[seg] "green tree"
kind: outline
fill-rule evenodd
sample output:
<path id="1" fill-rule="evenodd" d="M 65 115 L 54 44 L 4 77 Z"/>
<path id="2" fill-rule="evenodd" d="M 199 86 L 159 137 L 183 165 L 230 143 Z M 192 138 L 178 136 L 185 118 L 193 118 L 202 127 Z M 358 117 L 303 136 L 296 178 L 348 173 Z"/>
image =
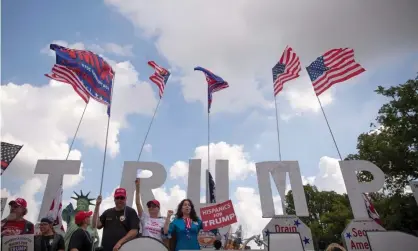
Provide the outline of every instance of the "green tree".
<path id="1" fill-rule="evenodd" d="M 335 242 L 341 243 L 341 234 L 348 223 L 353 217 L 350 207 L 348 198 L 346 194 L 342 195 L 332 191 L 318 191 L 317 186 L 305 185 L 304 188 L 309 213 L 309 217 L 301 217 L 302 221 L 310 227 L 314 240 L 315 247 L 318 248 L 318 243 L 321 242 L 328 244 Z M 295 213 L 294 201 L 293 200 L 292 191 L 289 191 L 286 196 L 287 214 L 294 215 Z"/>
<path id="2" fill-rule="evenodd" d="M 386 97 L 390 100 L 380 108 L 376 120 L 377 124 L 372 126 L 373 130 L 367 133 L 364 133 L 359 136 L 357 145 L 358 153 L 348 155 L 346 159 L 358 159 L 370 161 L 380 167 L 386 175 L 385 188 L 387 193 L 403 193 L 406 185 L 411 181 L 418 178 L 418 96 L 418 80 L 409 80 L 404 84 L 387 88 L 379 86 L 375 92 Z M 367 175 L 363 175 L 363 180 L 371 177 Z"/>

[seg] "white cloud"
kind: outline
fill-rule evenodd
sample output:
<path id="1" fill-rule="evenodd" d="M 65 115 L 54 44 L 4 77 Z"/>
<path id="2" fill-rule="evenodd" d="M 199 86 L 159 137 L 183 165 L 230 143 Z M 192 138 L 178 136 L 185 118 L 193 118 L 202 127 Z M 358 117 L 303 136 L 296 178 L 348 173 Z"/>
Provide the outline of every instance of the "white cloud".
<path id="1" fill-rule="evenodd" d="M 244 152 L 244 145 L 231 145 L 225 142 L 221 142 L 217 143 L 210 143 L 210 169 L 214 176 L 215 170 L 215 166 L 216 160 L 220 160 L 224 159 L 229 161 L 229 172 L 230 180 L 243 180 L 249 176 L 247 175 L 255 174 L 255 163 L 251 161 L 247 152 Z M 188 163 L 181 161 L 177 161 L 170 169 L 170 177 L 174 179 L 179 178 L 187 179 L 188 169 Z M 194 155 L 191 159 L 201 159 L 201 164 L 204 169 L 207 169 L 208 163 L 208 149 L 207 145 L 205 146 L 200 146 L 195 149 Z M 202 172 L 202 176 L 201 185 L 204 186 L 204 172 Z"/>
<path id="2" fill-rule="evenodd" d="M 152 145 L 150 144 L 145 144 L 144 147 L 144 151 L 148 153 L 152 153 Z"/>
<path id="3" fill-rule="evenodd" d="M 78 42 L 74 43 L 70 43 L 66 41 L 60 40 L 55 40 L 50 43 L 53 44 L 57 44 L 68 48 L 84 50 L 85 49 L 90 50 L 98 54 L 108 54 L 118 56 L 126 57 L 130 57 L 134 56 L 133 51 L 133 45 L 121 45 L 114 43 L 95 44 L 91 44 L 85 45 L 84 43 Z M 55 52 L 49 49 L 49 44 L 42 48 L 40 52 L 54 57 L 55 56 Z"/>
<path id="4" fill-rule="evenodd" d="M 417 17 L 413 10 L 418 7 L 416 1 L 407 0 L 402 4 L 377 1 L 369 1 L 365 3 L 357 1 L 346 1 L 342 3 L 329 0 L 323 1 L 319 4 L 312 2 L 284 1 L 267 1 L 262 4 L 252 1 L 227 2 L 223 1 L 212 1 L 202 4 L 197 2 L 169 3 L 162 1 L 128 0 L 105 0 L 109 7 L 117 10 L 142 31 L 144 36 L 152 38 L 158 51 L 168 60 L 172 67 L 177 69 L 185 75 L 180 79 L 185 99 L 190 102 L 199 101 L 206 107 L 207 99 L 204 76 L 199 72 L 193 72 L 193 68 L 198 64 L 211 70 L 221 76 L 229 82 L 230 88 L 214 94 L 213 112 L 220 111 L 239 112 L 252 107 L 271 109 L 272 91 L 271 68 L 278 59 L 286 45 L 291 45 L 300 57 L 304 67 L 328 49 L 338 47 L 351 47 L 355 49 L 357 59 L 369 71 L 375 70 L 378 62 L 386 62 L 382 58 L 388 58 L 396 54 L 418 49 L 418 34 L 416 29 Z M 295 112 L 304 112 L 317 111 L 318 106 L 310 82 L 306 76 L 285 86 L 286 98 Z M 324 105 L 332 101 L 332 91 L 324 96 Z"/>

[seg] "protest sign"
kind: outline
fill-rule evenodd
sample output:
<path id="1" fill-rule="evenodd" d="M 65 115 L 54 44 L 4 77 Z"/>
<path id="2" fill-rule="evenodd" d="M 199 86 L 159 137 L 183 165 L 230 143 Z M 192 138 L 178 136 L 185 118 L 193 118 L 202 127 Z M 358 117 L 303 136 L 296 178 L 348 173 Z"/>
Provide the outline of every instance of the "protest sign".
<path id="1" fill-rule="evenodd" d="M 232 202 L 233 201 L 229 200 L 222 203 L 201 208 L 200 213 L 202 221 L 203 226 L 203 230 L 207 231 L 227 226 L 237 222 L 237 218 L 233 206 Z"/>
<path id="2" fill-rule="evenodd" d="M 2 250 L 5 251 L 34 251 L 34 235 L 32 234 L 28 234 L 26 235 L 21 235 L 3 236 L 2 239 Z"/>

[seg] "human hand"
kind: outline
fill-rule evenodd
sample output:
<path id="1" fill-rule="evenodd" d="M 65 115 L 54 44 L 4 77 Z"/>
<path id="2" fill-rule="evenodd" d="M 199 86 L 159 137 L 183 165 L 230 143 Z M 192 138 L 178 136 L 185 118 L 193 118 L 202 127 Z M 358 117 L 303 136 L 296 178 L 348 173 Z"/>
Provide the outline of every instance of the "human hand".
<path id="1" fill-rule="evenodd" d="M 102 201 L 102 197 L 103 196 L 99 195 L 96 200 L 96 206 L 100 206 L 100 205 Z"/>
<path id="2" fill-rule="evenodd" d="M 167 213 L 167 217 L 169 220 L 174 213 L 173 210 L 168 210 Z"/>
<path id="3" fill-rule="evenodd" d="M 113 248 L 113 251 L 118 251 L 120 249 L 121 245 L 119 242 L 117 243 L 116 244 Z"/>

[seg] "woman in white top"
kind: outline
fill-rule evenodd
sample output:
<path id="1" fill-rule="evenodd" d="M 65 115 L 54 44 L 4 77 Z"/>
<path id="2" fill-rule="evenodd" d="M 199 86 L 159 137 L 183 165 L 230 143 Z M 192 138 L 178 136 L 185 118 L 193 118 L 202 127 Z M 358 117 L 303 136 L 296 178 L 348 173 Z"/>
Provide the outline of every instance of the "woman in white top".
<path id="1" fill-rule="evenodd" d="M 142 236 L 146 236 L 151 237 L 163 242 L 168 247 L 168 240 L 165 238 L 161 238 L 163 237 L 163 233 L 162 229 L 166 223 L 166 219 L 162 217 L 159 217 L 160 209 L 160 205 L 159 201 L 155 200 L 148 201 L 146 205 L 147 205 L 148 209 L 148 213 L 144 211 L 141 205 L 140 200 L 140 180 L 138 177 L 135 182 L 136 188 L 136 196 L 135 200 L 139 218 L 140 216 L 140 221 L 142 232 Z M 168 224 L 170 223 L 168 220 Z"/>

